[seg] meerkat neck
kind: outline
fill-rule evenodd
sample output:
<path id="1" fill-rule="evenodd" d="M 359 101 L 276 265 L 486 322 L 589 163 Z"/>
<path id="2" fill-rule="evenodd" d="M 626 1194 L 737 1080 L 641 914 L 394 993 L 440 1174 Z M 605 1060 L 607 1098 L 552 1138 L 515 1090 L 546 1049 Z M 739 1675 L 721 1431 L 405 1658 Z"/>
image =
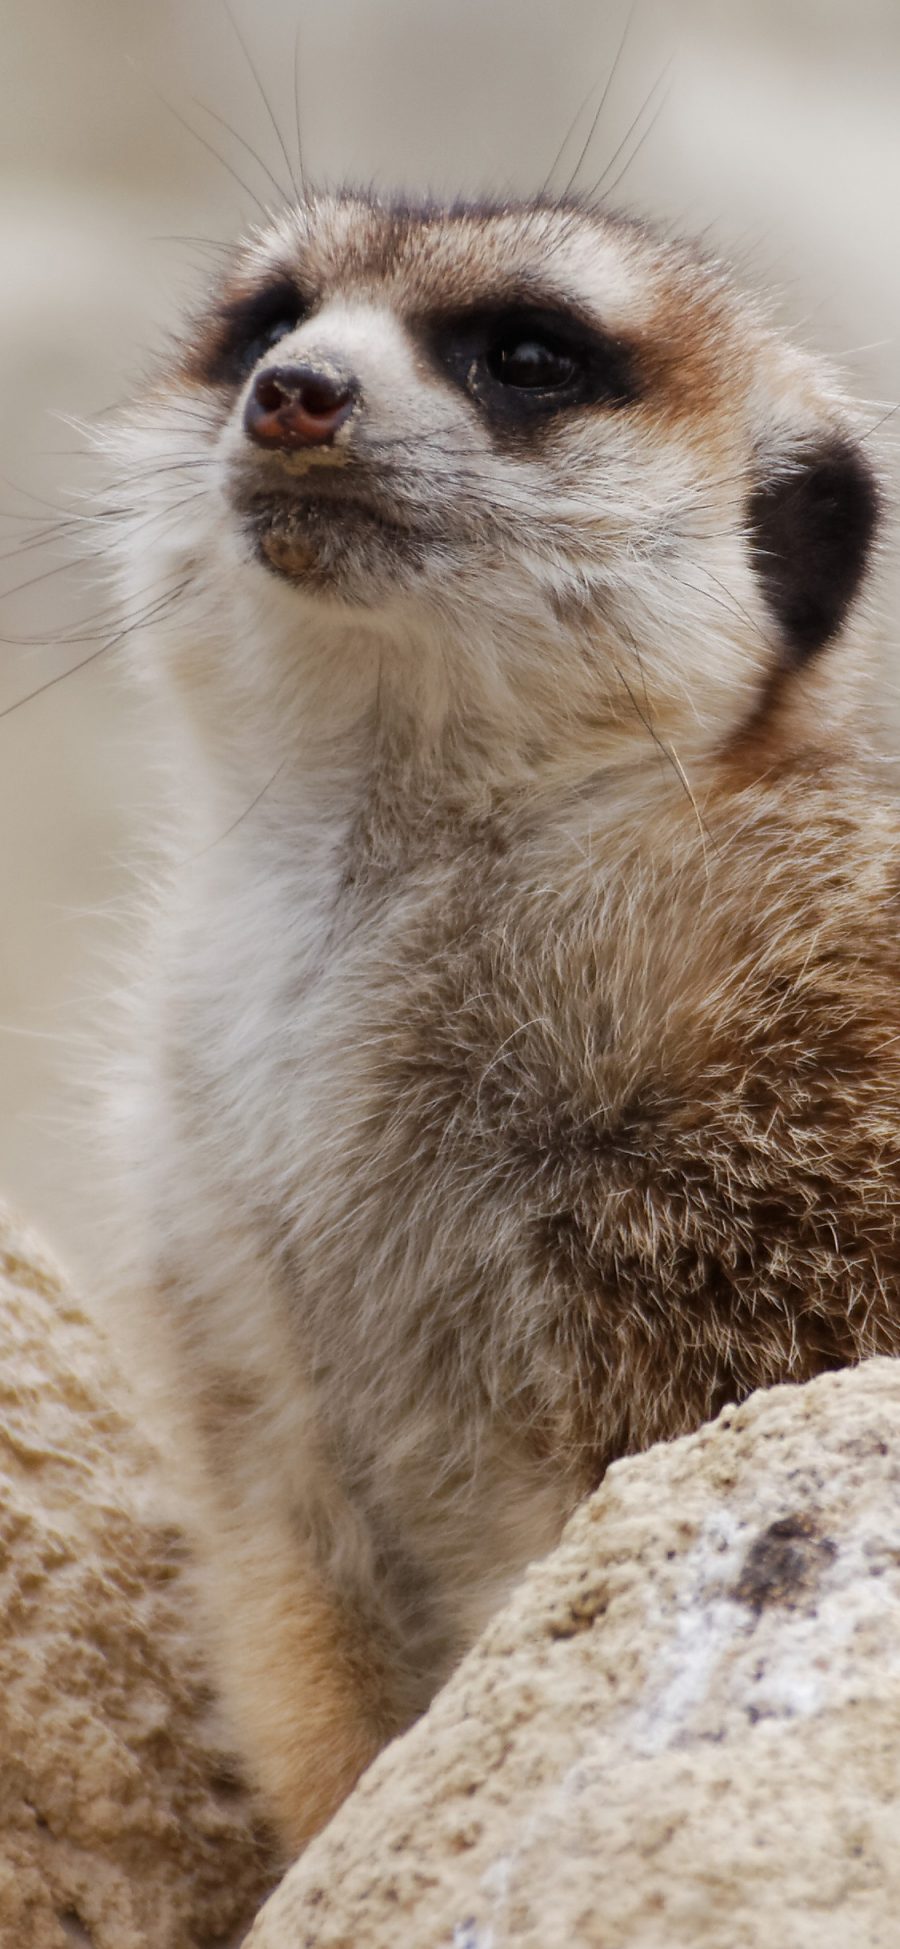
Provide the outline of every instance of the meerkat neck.
<path id="1" fill-rule="evenodd" d="M 335 605 L 298 604 L 292 592 L 264 582 L 254 605 L 237 605 L 217 642 L 187 645 L 176 680 L 181 708 L 176 717 L 187 746 L 178 767 L 188 776 L 201 846 L 240 822 L 242 840 L 274 825 L 281 844 L 314 827 L 366 830 L 376 851 L 397 860 L 420 853 L 428 839 L 486 820 L 538 823 L 589 797 L 601 821 L 638 831 L 644 819 L 656 829 L 665 806 L 696 806 L 785 762 L 794 749 L 833 741 L 836 696 L 842 726 L 849 716 L 840 683 L 816 684 L 814 673 L 779 672 L 757 710 L 753 698 L 731 725 L 692 707 L 688 719 L 662 710 L 648 688 L 625 682 L 612 633 L 580 637 L 577 661 L 565 626 L 540 615 L 461 628 L 411 604 L 366 615 Z M 563 662 L 571 673 L 566 686 L 559 681 Z"/>

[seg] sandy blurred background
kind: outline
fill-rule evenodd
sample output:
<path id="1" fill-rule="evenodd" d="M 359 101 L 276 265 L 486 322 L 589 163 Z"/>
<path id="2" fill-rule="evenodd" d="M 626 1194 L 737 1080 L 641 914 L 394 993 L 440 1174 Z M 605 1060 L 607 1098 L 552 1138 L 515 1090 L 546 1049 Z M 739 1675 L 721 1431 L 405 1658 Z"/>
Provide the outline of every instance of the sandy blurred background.
<path id="1" fill-rule="evenodd" d="M 0 710 L 94 651 L 91 619 L 108 601 L 59 540 L 31 546 L 56 509 L 76 506 L 92 470 L 64 416 L 92 416 L 119 398 L 212 259 L 201 239 L 227 238 L 272 189 L 249 153 L 214 117 L 226 119 L 276 176 L 286 171 L 275 133 L 222 0 L 2 0 L 0 154 L 0 407 L 3 413 Z M 607 170 L 618 201 L 709 233 L 752 283 L 777 288 L 783 318 L 810 343 L 841 356 L 857 390 L 888 408 L 900 397 L 900 2 L 887 0 L 638 0 L 605 106 L 577 179 L 590 186 Z M 89 1262 L 94 1218 L 105 1197 L 86 1091 L 73 1060 L 87 1023 L 102 1024 L 110 955 L 122 935 L 130 875 L 151 821 L 155 786 L 139 714 L 106 654 L 0 720 L 0 1184 L 65 1255 Z M 294 62 L 296 42 L 304 159 L 309 173 L 436 189 L 537 188 L 591 89 L 555 173 L 561 185 L 575 166 L 627 21 L 622 0 L 233 0 L 234 12 L 271 99 L 289 154 L 294 155 Z M 222 149 L 248 187 L 238 185 L 202 144 Z"/>

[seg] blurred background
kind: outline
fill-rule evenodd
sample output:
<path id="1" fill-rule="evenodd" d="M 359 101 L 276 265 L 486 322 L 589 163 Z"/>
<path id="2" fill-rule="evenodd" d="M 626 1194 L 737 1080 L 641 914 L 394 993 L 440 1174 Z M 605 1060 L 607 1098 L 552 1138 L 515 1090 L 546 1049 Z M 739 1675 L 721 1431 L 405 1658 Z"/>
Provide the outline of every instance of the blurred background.
<path id="1" fill-rule="evenodd" d="M 116 669 L 109 595 L 56 518 L 79 508 L 95 467 L 70 419 L 92 418 L 123 397 L 227 239 L 253 216 L 296 156 L 297 104 L 307 174 L 437 191 L 532 190 L 551 180 L 603 185 L 614 201 L 700 233 L 734 261 L 745 284 L 776 292 L 778 312 L 796 336 L 840 359 L 855 390 L 872 401 L 873 425 L 900 398 L 900 5 L 897 0 L 664 0 L 578 0 L 229 0 L 153 0 L 2 0 L 2 110 L 0 120 L 0 387 L 4 448 L 0 471 L 0 834 L 0 1194 L 15 1201 L 64 1255 L 86 1265 L 105 1191 L 82 1052 L 86 1032 L 102 1041 L 111 971 L 123 940 L 136 861 L 146 858 L 156 787 L 139 708 Z M 890 591 L 884 606 L 886 716 L 895 690 Z"/>

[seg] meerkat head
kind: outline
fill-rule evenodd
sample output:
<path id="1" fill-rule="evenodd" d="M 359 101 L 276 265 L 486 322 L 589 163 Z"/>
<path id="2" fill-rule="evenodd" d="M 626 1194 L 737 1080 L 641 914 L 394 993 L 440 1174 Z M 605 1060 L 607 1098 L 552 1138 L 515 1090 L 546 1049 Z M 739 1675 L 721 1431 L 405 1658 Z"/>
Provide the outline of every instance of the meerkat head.
<path id="1" fill-rule="evenodd" d="M 652 735 L 691 753 L 717 747 L 752 717 L 774 676 L 806 668 L 848 631 L 877 525 L 877 490 L 853 414 L 817 361 L 784 343 L 714 264 L 628 220 L 552 201 L 492 207 L 410 208 L 350 193 L 314 197 L 251 235 L 125 432 L 132 585 L 144 595 L 175 589 L 176 670 L 187 685 L 229 681 L 268 690 L 283 719 L 332 686 L 348 708 L 414 709 L 524 749 L 632 752 Z"/>

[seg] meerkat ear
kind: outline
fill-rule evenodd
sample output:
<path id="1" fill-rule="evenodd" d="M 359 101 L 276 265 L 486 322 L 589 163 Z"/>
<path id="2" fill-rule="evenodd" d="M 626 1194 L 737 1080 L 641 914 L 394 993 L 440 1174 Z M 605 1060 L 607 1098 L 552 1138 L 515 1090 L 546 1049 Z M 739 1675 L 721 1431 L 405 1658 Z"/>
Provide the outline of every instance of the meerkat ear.
<path id="1" fill-rule="evenodd" d="M 865 456 L 849 437 L 836 434 L 817 446 L 806 446 L 773 476 L 761 479 L 751 495 L 748 510 L 751 557 L 789 658 L 798 663 L 815 654 L 838 633 L 861 583 L 868 561 L 879 514 L 879 492 L 873 472 Z"/>

